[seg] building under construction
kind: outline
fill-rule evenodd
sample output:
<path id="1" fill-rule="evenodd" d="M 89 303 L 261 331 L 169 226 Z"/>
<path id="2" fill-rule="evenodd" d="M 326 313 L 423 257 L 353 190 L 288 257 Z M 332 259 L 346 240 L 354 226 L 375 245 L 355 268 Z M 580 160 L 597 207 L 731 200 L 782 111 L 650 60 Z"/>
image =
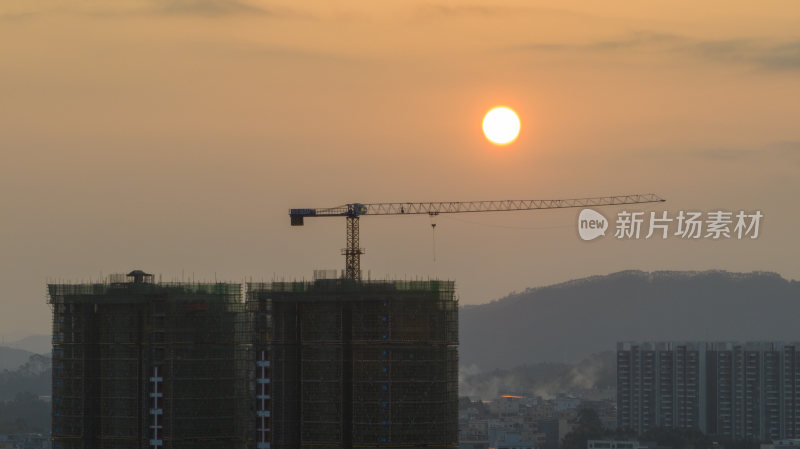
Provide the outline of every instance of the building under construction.
<path id="1" fill-rule="evenodd" d="M 308 282 L 248 283 L 245 302 L 241 284 L 217 283 L 156 283 L 151 275 L 136 270 L 126 275 L 114 275 L 105 283 L 49 285 L 49 301 L 53 310 L 53 445 L 54 449 L 161 448 L 223 449 L 380 448 L 456 448 L 458 419 L 458 313 L 453 281 L 364 281 L 324 279 Z"/>
<path id="2" fill-rule="evenodd" d="M 52 435 L 54 449 L 163 448 L 245 448 L 254 438 L 254 397 L 251 319 L 246 312 L 240 284 L 218 283 L 154 283 L 152 275 L 136 270 L 128 275 L 113 275 L 108 282 L 88 284 L 52 284 L 48 286 L 53 313 L 53 420 Z"/>
<path id="3" fill-rule="evenodd" d="M 254 318 L 254 351 L 259 369 L 256 373 L 256 443 L 259 448 L 287 449 L 306 448 L 452 448 L 458 445 L 457 360 L 458 314 L 453 281 L 357 281 L 338 279 L 323 279 L 312 282 L 248 283 L 247 305 Z"/>

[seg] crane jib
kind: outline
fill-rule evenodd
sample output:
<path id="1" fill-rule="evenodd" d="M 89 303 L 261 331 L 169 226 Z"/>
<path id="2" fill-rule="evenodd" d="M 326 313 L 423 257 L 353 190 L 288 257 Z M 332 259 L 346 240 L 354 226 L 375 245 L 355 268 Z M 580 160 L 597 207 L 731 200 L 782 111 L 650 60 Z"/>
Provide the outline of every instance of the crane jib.
<path id="1" fill-rule="evenodd" d="M 425 214 L 433 216 L 443 213 L 492 212 L 607 206 L 662 202 L 666 201 L 657 195 L 651 193 L 585 198 L 542 200 L 510 200 L 459 202 L 416 202 L 394 203 L 351 203 L 335 207 L 318 209 L 290 209 L 291 226 L 304 226 L 304 217 L 347 217 L 347 246 L 342 252 L 346 257 L 345 279 L 356 281 L 360 280 L 360 256 L 364 250 L 358 246 L 359 220 L 360 215 L 406 215 Z"/>
<path id="2" fill-rule="evenodd" d="M 289 209 L 293 224 L 302 225 L 302 217 L 354 217 L 364 215 L 409 215 L 420 214 L 435 215 L 443 213 L 489 212 L 567 208 L 633 204 L 656 202 L 661 202 L 665 200 L 654 194 L 635 194 L 629 195 L 566 199 L 474 201 L 440 202 L 407 202 L 385 203 L 351 203 L 335 207 L 314 209 L 309 208 L 301 209 Z"/>

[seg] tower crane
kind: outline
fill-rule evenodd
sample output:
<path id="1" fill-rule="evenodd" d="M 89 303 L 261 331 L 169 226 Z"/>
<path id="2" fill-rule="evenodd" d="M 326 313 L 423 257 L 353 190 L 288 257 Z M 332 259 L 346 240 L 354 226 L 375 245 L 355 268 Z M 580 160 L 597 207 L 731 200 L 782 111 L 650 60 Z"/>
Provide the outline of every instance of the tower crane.
<path id="1" fill-rule="evenodd" d="M 304 226 L 304 218 L 319 217 L 346 217 L 346 247 L 341 251 L 346 260 L 345 269 L 345 279 L 357 281 L 361 279 L 360 264 L 360 256 L 365 252 L 359 245 L 359 217 L 366 215 L 415 215 L 426 214 L 432 216 L 447 213 L 489 212 L 591 207 L 661 202 L 666 201 L 655 194 L 634 194 L 626 195 L 584 198 L 541 200 L 461 201 L 457 202 L 404 202 L 382 203 L 353 203 L 327 208 L 290 209 L 289 213 L 292 226 Z"/>

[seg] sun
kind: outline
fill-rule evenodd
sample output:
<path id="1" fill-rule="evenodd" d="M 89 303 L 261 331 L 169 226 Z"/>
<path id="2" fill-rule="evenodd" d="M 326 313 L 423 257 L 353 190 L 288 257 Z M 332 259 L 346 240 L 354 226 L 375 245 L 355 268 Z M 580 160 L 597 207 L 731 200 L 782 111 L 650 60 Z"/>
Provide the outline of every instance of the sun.
<path id="1" fill-rule="evenodd" d="M 487 139 L 493 143 L 499 145 L 505 145 L 514 141 L 518 136 L 520 129 L 520 121 L 516 113 L 511 109 L 507 107 L 497 107 L 490 110 L 483 119 L 483 130 Z"/>

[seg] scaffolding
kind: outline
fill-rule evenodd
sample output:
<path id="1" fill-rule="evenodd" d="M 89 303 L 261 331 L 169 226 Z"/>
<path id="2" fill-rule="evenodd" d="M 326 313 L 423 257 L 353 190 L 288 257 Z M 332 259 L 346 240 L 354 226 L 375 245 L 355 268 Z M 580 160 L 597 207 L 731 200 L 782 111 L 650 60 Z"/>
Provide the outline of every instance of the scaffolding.
<path id="1" fill-rule="evenodd" d="M 133 272 L 127 276 L 114 275 L 105 283 L 48 285 L 49 299 L 53 312 L 53 448 L 58 449 L 133 448 L 184 449 L 195 448 L 224 449 L 249 447 L 255 435 L 252 416 L 255 396 L 251 321 L 245 310 L 240 284 L 218 283 L 154 283 L 151 274 Z"/>
<path id="2" fill-rule="evenodd" d="M 258 411 L 262 419 L 258 425 L 271 430 L 259 434 L 258 446 L 272 449 L 319 448 L 452 448 L 457 446 L 458 396 L 458 310 L 453 281 L 378 281 L 356 282 L 339 279 L 320 279 L 313 282 L 250 283 L 247 287 L 247 307 L 253 318 L 253 346 L 255 354 L 263 354 L 269 361 L 269 378 L 264 379 L 263 394 L 271 398 Z"/>

